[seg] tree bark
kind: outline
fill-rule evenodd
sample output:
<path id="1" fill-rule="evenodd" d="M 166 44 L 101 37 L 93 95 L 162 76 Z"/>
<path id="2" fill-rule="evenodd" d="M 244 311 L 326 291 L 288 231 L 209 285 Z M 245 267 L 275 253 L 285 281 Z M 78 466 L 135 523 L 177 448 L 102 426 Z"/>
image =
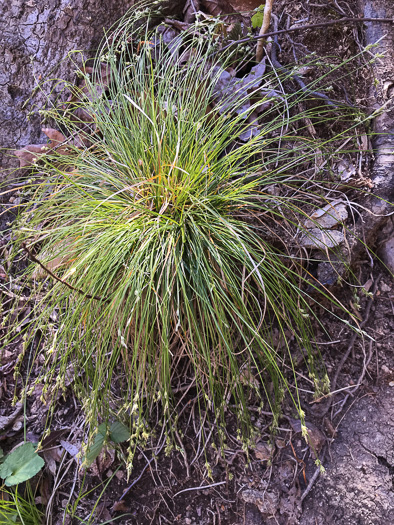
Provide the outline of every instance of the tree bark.
<path id="1" fill-rule="evenodd" d="M 392 27 L 378 22 L 367 22 L 365 33 L 365 45 L 373 44 L 380 40 L 379 45 L 371 50 L 374 54 L 383 54 L 373 66 L 375 80 L 370 87 L 370 103 L 371 110 L 384 109 L 373 119 L 373 131 L 372 144 L 374 152 L 374 160 L 371 177 L 374 186 L 371 196 L 363 204 L 371 213 L 363 213 L 359 225 L 356 229 L 356 235 L 361 239 L 365 239 L 366 244 L 374 244 L 377 235 L 387 220 L 387 216 L 393 212 L 394 188 L 394 52 L 394 32 Z M 392 0 L 359 0 L 360 15 L 366 17 L 381 17 L 394 19 L 394 4 Z M 362 243 L 351 246 L 351 262 L 355 261 L 363 247 Z"/>
<path id="2" fill-rule="evenodd" d="M 75 65 L 65 59 L 71 50 L 81 49 L 91 56 L 103 35 L 103 29 L 108 28 L 133 5 L 134 0 L 47 0 L 2 0 L 0 4 L 0 56 L 4 58 L 0 71 L 0 181 L 18 166 L 18 161 L 10 156 L 10 151 L 32 143 L 46 143 L 46 138 L 41 131 L 41 118 L 37 110 L 43 107 L 50 93 L 52 97 L 61 88 L 53 82 L 49 82 L 35 92 L 39 82 L 48 78 L 60 78 L 71 81 L 75 76 Z M 24 106 L 33 93 L 31 100 Z"/>
<path id="3" fill-rule="evenodd" d="M 368 104 L 370 114 L 378 113 L 372 121 L 372 133 L 371 140 L 373 151 L 373 164 L 371 172 L 371 178 L 374 188 L 365 197 L 360 199 L 360 204 L 364 207 L 359 209 L 358 219 L 353 229 L 352 234 L 348 236 L 348 245 L 345 252 L 338 258 L 334 255 L 330 262 L 320 263 L 318 267 L 318 278 L 324 284 L 332 284 L 336 282 L 338 275 L 346 274 L 348 265 L 353 266 L 361 259 L 365 259 L 366 247 L 376 250 L 382 242 L 380 235 L 388 218 L 394 211 L 393 203 L 394 199 L 394 33 L 392 25 L 374 21 L 365 23 L 364 45 L 374 44 L 379 41 L 378 45 L 369 51 L 373 54 L 382 56 L 372 65 L 374 77 L 371 81 Z M 394 20 L 394 3 L 390 0 L 358 0 L 360 17 L 371 18 L 390 18 Z M 390 250 L 388 255 L 381 255 L 389 269 L 394 272 L 394 249 Z M 388 241 L 394 244 L 394 239 Z M 342 261 L 347 261 L 345 266 Z"/>

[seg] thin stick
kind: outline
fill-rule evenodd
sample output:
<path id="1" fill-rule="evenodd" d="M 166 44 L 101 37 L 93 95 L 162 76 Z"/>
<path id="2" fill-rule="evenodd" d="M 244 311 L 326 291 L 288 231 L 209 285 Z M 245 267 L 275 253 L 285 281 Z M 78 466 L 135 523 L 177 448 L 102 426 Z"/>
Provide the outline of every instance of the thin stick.
<path id="1" fill-rule="evenodd" d="M 40 265 L 42 269 L 50 275 L 54 279 L 59 282 L 63 284 L 70 289 L 78 293 L 83 295 L 89 299 L 94 299 L 100 301 L 105 301 L 102 297 L 94 296 L 87 294 L 82 290 L 74 287 L 69 283 L 67 281 L 63 280 L 58 277 L 50 270 L 36 257 L 34 255 L 27 247 L 25 243 L 22 243 L 22 247 L 33 261 Z"/>
<path id="2" fill-rule="evenodd" d="M 175 497 L 180 494 L 186 492 L 190 491 L 207 489 L 213 487 L 221 485 L 226 484 L 226 481 L 221 481 L 223 482 L 219 482 L 208 485 L 195 487 L 184 489 L 176 493 L 173 497 Z"/>
<path id="3" fill-rule="evenodd" d="M 265 36 L 270 24 L 272 8 L 273 4 L 273 0 L 266 0 L 264 11 L 264 16 L 262 25 L 259 32 L 259 37 Z M 262 38 L 257 41 L 256 56 L 256 63 L 260 63 L 263 57 L 264 49 L 265 39 Z"/>
<path id="4" fill-rule="evenodd" d="M 234 41 L 220 49 L 212 53 L 211 56 L 217 54 L 226 50 L 234 45 L 250 42 L 256 40 L 267 38 L 272 36 L 310 29 L 325 27 L 337 24 L 350 23 L 376 22 L 389 23 L 393 24 L 394 20 L 390 18 L 357 18 L 345 17 L 340 19 L 331 21 L 312 24 L 275 31 L 261 35 L 249 37 Z"/>
<path id="5" fill-rule="evenodd" d="M 301 502 L 303 502 L 303 501 L 309 493 L 313 487 L 314 484 L 318 477 L 321 472 L 321 468 L 319 466 L 315 471 L 312 477 L 309 482 L 309 483 L 307 487 L 301 496 Z M 324 461 L 325 451 L 322 455 L 321 460 L 321 462 Z"/>

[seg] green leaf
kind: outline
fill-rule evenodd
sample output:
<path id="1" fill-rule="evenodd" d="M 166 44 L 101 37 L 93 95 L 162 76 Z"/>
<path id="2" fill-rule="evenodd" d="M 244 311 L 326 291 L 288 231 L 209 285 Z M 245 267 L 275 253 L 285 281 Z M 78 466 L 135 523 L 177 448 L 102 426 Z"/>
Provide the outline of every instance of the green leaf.
<path id="1" fill-rule="evenodd" d="M 127 427 L 120 422 L 116 421 L 111 425 L 110 430 L 110 439 L 115 443 L 120 443 L 126 441 L 130 436 L 130 432 Z"/>
<path id="2" fill-rule="evenodd" d="M 106 423 L 101 423 L 98 428 L 98 432 L 97 435 L 100 434 L 105 438 L 107 434 L 107 428 L 108 428 Z"/>
<path id="3" fill-rule="evenodd" d="M 265 5 L 263 4 L 258 7 L 255 14 L 253 15 L 251 19 L 253 29 L 254 28 L 261 28 L 263 22 L 264 14 L 264 9 Z"/>
<path id="4" fill-rule="evenodd" d="M 96 435 L 93 443 L 89 449 L 88 449 L 84 460 L 88 466 L 91 465 L 94 460 L 98 457 L 102 450 L 107 433 L 107 426 L 104 422 L 98 427 L 98 431 Z"/>
<path id="5" fill-rule="evenodd" d="M 94 441 L 90 448 L 88 449 L 84 460 L 89 467 L 94 460 L 98 457 L 102 450 L 107 437 L 107 433 L 109 433 L 109 438 L 112 442 L 116 443 L 120 443 L 127 440 L 130 436 L 130 432 L 125 425 L 118 421 L 115 421 L 108 430 L 107 423 L 102 423 L 98 428 Z"/>
<path id="6" fill-rule="evenodd" d="M 44 465 L 44 461 L 35 451 L 35 446 L 29 442 L 20 446 L 7 456 L 0 468 L 0 477 L 4 479 L 6 486 L 12 486 L 30 479 L 41 470 Z"/>

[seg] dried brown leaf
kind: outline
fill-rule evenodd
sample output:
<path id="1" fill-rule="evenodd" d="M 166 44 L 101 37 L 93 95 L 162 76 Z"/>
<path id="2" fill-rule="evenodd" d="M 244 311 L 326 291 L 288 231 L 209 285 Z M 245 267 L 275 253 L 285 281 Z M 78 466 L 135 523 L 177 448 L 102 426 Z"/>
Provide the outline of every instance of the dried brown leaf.
<path id="1" fill-rule="evenodd" d="M 14 153 L 19 159 L 20 165 L 21 168 L 26 167 L 33 165 L 40 155 L 44 153 L 47 147 L 46 145 L 42 144 L 40 145 L 28 145 L 23 148 L 19 150 L 15 150 Z"/>
<path id="2" fill-rule="evenodd" d="M 52 431 L 50 433 L 42 442 L 41 445 L 42 450 L 53 446 L 60 441 L 60 439 L 66 432 L 70 430 L 69 426 L 64 428 Z"/>
<path id="3" fill-rule="evenodd" d="M 233 12 L 233 8 L 230 3 L 226 0 L 202 0 L 201 4 L 205 12 L 215 17 L 221 15 L 225 15 Z"/>
<path id="4" fill-rule="evenodd" d="M 50 140 L 50 144 L 49 142 L 48 147 L 52 148 L 55 147 L 66 140 L 66 138 L 62 133 L 55 129 L 51 128 L 43 128 L 42 131 Z"/>
<path id="5" fill-rule="evenodd" d="M 92 471 L 93 475 L 99 477 L 108 470 L 113 463 L 115 459 L 115 450 L 111 448 L 104 447 L 100 454 L 90 467 Z"/>
<path id="6" fill-rule="evenodd" d="M 55 476 L 57 471 L 57 465 L 61 460 L 61 456 L 60 452 L 58 448 L 53 448 L 55 449 L 50 449 L 42 452 L 42 455 L 44 459 L 46 468 L 47 468 L 52 475 Z"/>
<path id="7" fill-rule="evenodd" d="M 112 510 L 115 512 L 128 512 L 130 511 L 130 507 L 125 504 L 124 500 L 121 500 L 114 503 Z"/>
<path id="8" fill-rule="evenodd" d="M 326 437 L 321 430 L 319 430 L 316 426 L 308 422 L 304 422 L 308 432 L 308 438 L 307 440 L 312 452 L 317 452 L 317 453 L 321 450 L 323 446 L 326 441 Z M 294 431 L 297 433 L 301 432 L 301 421 L 289 417 L 288 420 Z"/>
<path id="9" fill-rule="evenodd" d="M 15 150 L 14 153 L 19 159 L 20 165 L 21 168 L 31 166 L 43 154 L 52 152 L 56 149 L 57 154 L 69 154 L 70 149 L 67 145 L 61 146 L 66 141 L 66 137 L 60 132 L 52 128 L 43 128 L 42 131 L 50 140 L 48 144 L 32 145 L 28 145 L 19 150 Z"/>
<path id="10" fill-rule="evenodd" d="M 241 497 L 245 503 L 251 503 L 257 506 L 263 515 L 274 515 L 278 507 L 279 499 L 277 492 L 260 491 L 252 489 L 248 489 L 241 492 Z"/>
<path id="11" fill-rule="evenodd" d="M 10 415 L 6 416 L 0 416 L 0 430 L 2 433 L 5 429 L 13 424 L 19 415 L 22 411 L 23 407 L 23 403 L 17 403 L 14 410 Z"/>

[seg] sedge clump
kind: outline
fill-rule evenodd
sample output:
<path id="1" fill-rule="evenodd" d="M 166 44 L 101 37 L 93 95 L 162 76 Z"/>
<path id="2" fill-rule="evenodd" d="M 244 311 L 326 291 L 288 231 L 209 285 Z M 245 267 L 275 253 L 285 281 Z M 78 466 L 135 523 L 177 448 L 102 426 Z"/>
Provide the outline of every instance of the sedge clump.
<path id="1" fill-rule="evenodd" d="M 335 110 L 320 103 L 319 109 L 299 114 L 298 104 L 309 96 L 306 92 L 278 96 L 261 112 L 261 84 L 217 97 L 225 68 L 235 61 L 235 52 L 211 54 L 216 42 L 210 31 L 203 40 L 189 30 L 167 45 L 144 11 L 134 11 L 121 23 L 102 48 L 96 60 L 99 65 L 91 74 L 82 69 L 83 86 L 63 109 L 54 108 L 50 113 L 67 137 L 67 151 L 57 152 L 55 147 L 39 158 L 37 172 L 31 185 L 32 206 L 23 212 L 18 228 L 18 240 L 41 264 L 34 263 L 26 274 L 49 268 L 55 275 L 40 285 L 35 318 L 29 325 L 29 334 L 43 333 L 39 351 L 45 356 L 45 380 L 63 390 L 71 372 L 73 386 L 92 428 L 113 413 L 132 428 L 131 446 L 149 436 L 149 422 L 155 413 L 170 433 L 184 404 L 192 398 L 201 412 L 208 413 L 222 427 L 230 409 L 235 413 L 242 437 L 250 436 L 249 401 L 268 402 L 276 413 L 287 383 L 284 362 L 292 368 L 290 343 L 303 352 L 312 368 L 315 354 L 311 325 L 313 301 L 306 292 L 306 275 L 296 249 L 292 255 L 282 242 L 294 238 L 307 209 L 316 208 L 323 200 L 310 181 L 300 174 L 317 157 L 330 159 L 330 144 L 336 137 L 323 141 L 309 139 L 303 119 L 336 120 Z M 267 73 L 263 83 L 271 92 L 278 75 Z M 299 409 L 297 389 L 293 399 Z"/>

